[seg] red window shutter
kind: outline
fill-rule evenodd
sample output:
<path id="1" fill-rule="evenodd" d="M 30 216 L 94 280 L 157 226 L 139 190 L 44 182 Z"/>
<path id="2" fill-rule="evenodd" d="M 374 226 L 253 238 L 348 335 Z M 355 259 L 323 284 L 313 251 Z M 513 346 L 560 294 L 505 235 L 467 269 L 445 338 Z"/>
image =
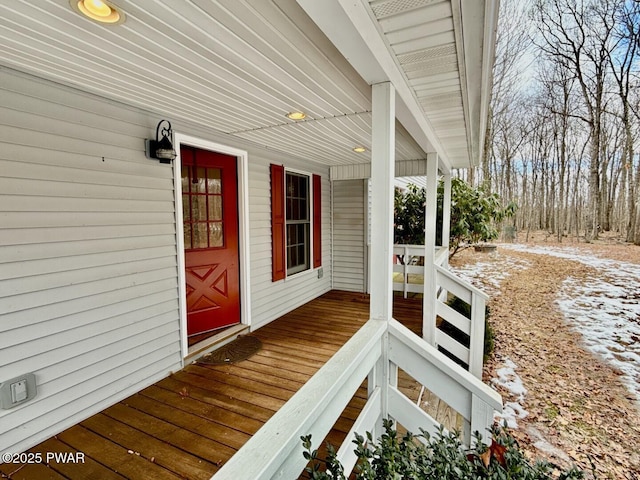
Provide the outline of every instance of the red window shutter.
<path id="1" fill-rule="evenodd" d="M 285 219 L 284 176 L 284 167 L 280 165 L 271 164 L 270 168 L 271 174 L 271 209 L 272 243 L 272 281 L 276 281 L 284 279 L 286 275 L 285 236 Z"/>
<path id="2" fill-rule="evenodd" d="M 313 226 L 312 224 L 313 231 L 313 267 L 316 268 L 322 265 L 321 231 L 322 214 L 321 201 L 321 176 L 313 174 Z"/>

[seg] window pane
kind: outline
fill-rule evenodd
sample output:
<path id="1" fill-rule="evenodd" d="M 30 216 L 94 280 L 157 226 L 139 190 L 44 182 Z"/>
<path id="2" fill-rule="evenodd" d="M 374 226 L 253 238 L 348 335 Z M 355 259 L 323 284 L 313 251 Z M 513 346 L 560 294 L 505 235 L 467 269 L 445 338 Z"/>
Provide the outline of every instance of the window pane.
<path id="1" fill-rule="evenodd" d="M 191 225 L 189 224 L 184 224 L 184 248 L 187 249 L 191 249 L 192 247 L 191 234 Z"/>
<path id="2" fill-rule="evenodd" d="M 309 218 L 308 209 L 308 205 L 309 201 L 308 196 L 308 190 L 309 176 L 287 173 L 287 182 L 286 196 L 287 200 L 286 205 L 287 210 L 286 215 L 287 220 L 305 220 Z"/>
<path id="3" fill-rule="evenodd" d="M 190 168 L 192 168 L 188 166 L 184 166 L 181 171 L 181 182 L 182 192 L 185 193 L 189 192 L 189 180 Z"/>
<path id="4" fill-rule="evenodd" d="M 295 178 L 293 174 L 288 173 L 286 177 L 286 195 L 287 197 L 291 197 L 295 196 L 296 188 L 297 187 L 293 184 L 295 183 Z"/>
<path id="5" fill-rule="evenodd" d="M 200 195 L 191 195 L 191 210 L 192 208 L 191 216 L 194 221 L 206 221 L 206 196 Z"/>
<path id="6" fill-rule="evenodd" d="M 207 248 L 208 246 L 207 223 L 195 223 L 192 225 L 193 231 L 193 237 L 192 248 Z"/>
<path id="7" fill-rule="evenodd" d="M 295 247 L 288 247 L 287 250 L 287 268 L 290 269 L 297 266 L 297 252 Z"/>
<path id="8" fill-rule="evenodd" d="M 298 199 L 293 199 L 292 204 L 292 218 L 293 220 L 297 220 L 301 219 L 300 200 Z"/>
<path id="9" fill-rule="evenodd" d="M 287 234 L 287 245 L 292 245 L 297 243 L 297 236 L 296 225 L 294 224 L 288 224 L 286 228 Z"/>
<path id="10" fill-rule="evenodd" d="M 207 190 L 209 194 L 222 194 L 221 181 L 221 170 L 218 168 L 207 168 Z"/>
<path id="11" fill-rule="evenodd" d="M 209 247 L 223 247 L 223 226 L 222 222 L 213 222 L 209 224 Z"/>
<path id="12" fill-rule="evenodd" d="M 286 200 L 286 218 L 287 220 L 291 220 L 293 218 L 292 215 L 292 210 L 293 200 L 290 198 L 292 197 L 287 197 Z"/>
<path id="13" fill-rule="evenodd" d="M 191 217 L 190 208 L 190 196 L 188 195 L 182 195 L 183 220 L 186 222 L 190 221 Z"/>
<path id="14" fill-rule="evenodd" d="M 194 169 L 191 167 L 195 171 L 196 175 L 191 179 L 191 193 L 206 193 L 205 188 L 206 184 L 205 169 L 201 168 Z"/>
<path id="15" fill-rule="evenodd" d="M 215 221 L 222 220 L 222 197 L 218 195 L 208 195 L 209 205 L 208 204 L 209 209 L 208 220 L 211 221 Z"/>
<path id="16" fill-rule="evenodd" d="M 300 176 L 299 179 L 299 192 L 297 196 L 301 198 L 305 198 L 305 200 L 308 196 L 308 177 L 304 176 Z"/>

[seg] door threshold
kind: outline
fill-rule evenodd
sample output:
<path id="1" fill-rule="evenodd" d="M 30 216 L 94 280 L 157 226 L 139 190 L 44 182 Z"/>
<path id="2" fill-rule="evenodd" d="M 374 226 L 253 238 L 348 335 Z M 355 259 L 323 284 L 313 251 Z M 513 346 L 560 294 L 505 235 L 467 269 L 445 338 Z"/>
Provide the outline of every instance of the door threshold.
<path id="1" fill-rule="evenodd" d="M 184 360 L 186 365 L 194 361 L 208 353 L 217 349 L 236 339 L 241 334 L 248 333 L 249 330 L 249 326 L 244 324 L 239 324 L 227 328 L 208 338 L 189 347 L 188 348 L 188 352 Z"/>

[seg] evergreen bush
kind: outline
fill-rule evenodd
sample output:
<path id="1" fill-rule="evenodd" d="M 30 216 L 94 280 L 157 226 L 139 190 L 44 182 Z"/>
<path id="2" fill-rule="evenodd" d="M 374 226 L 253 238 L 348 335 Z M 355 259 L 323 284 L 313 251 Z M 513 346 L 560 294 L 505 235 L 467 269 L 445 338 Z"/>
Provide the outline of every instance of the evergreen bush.
<path id="1" fill-rule="evenodd" d="M 304 457 L 310 462 L 305 470 L 307 477 L 314 480 L 345 480 L 350 477 L 359 480 L 478 480 L 482 479 L 497 480 L 575 480 L 584 478 L 584 473 L 574 468 L 565 470 L 546 461 L 530 462 L 519 449 L 514 438 L 500 427 L 494 427 L 492 434 L 492 443 L 489 448 L 478 441 L 476 448 L 466 451 L 457 432 L 446 433 L 441 429 L 434 437 L 423 431 L 417 435 L 407 433 L 400 440 L 391 420 L 384 420 L 385 433 L 375 442 L 369 432 L 365 438 L 356 434 L 355 444 L 358 461 L 354 473 L 349 477 L 345 476 L 343 467 L 336 457 L 336 450 L 328 444 L 326 459 L 318 459 L 317 450 L 311 450 L 311 435 L 303 436 Z"/>

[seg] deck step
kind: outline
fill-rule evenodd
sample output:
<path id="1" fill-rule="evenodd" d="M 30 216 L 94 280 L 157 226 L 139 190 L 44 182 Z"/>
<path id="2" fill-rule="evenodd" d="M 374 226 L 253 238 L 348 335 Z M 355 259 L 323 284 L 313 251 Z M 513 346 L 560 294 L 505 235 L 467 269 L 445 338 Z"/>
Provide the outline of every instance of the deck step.
<path id="1" fill-rule="evenodd" d="M 245 334 L 249 332 L 249 326 L 244 324 L 239 324 L 227 328 L 212 336 L 207 339 L 188 348 L 188 354 L 185 358 L 185 364 L 193 362 L 199 358 L 227 344 L 234 340 L 240 335 Z"/>

